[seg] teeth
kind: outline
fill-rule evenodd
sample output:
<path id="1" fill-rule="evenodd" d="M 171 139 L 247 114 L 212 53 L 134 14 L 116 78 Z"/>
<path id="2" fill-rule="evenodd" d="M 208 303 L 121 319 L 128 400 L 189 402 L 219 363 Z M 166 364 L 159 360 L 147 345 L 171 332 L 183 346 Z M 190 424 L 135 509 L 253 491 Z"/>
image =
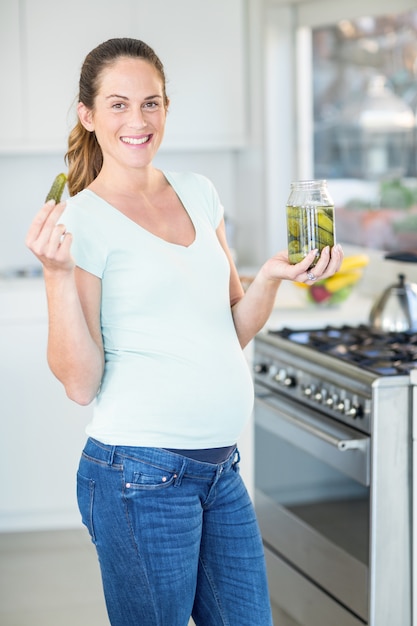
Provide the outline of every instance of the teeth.
<path id="1" fill-rule="evenodd" d="M 148 136 L 138 139 L 127 137 L 122 137 L 121 140 L 126 143 L 133 145 L 140 145 L 145 143 L 149 140 L 149 136 Z"/>

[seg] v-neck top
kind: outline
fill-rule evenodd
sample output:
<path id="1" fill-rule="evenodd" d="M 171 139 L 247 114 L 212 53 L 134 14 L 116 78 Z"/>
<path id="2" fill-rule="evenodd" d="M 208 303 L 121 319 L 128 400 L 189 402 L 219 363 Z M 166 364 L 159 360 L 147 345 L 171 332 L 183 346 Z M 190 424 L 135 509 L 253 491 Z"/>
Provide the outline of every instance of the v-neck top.
<path id="1" fill-rule="evenodd" d="M 230 266 L 215 232 L 223 216 L 223 209 L 214 186 L 206 177 L 192 173 L 163 172 L 194 224 L 195 240 L 187 247 L 169 242 L 149 232 L 88 189 L 67 200 L 67 207 L 61 219 L 73 236 L 72 253 L 78 266 L 102 279 L 101 324 L 105 355 L 104 375 L 95 403 L 92 422 L 86 427 L 87 434 L 107 444 L 192 449 L 229 446 L 235 443 L 252 411 L 253 401 L 253 383 L 248 364 L 238 341 L 231 314 L 229 288 Z"/>

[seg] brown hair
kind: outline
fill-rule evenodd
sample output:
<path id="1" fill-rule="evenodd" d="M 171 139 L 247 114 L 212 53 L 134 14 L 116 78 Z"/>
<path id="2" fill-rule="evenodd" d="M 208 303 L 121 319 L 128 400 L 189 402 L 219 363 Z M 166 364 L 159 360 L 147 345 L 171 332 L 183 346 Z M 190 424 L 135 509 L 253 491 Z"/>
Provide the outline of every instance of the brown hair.
<path id="1" fill-rule="evenodd" d="M 168 106 L 168 99 L 166 93 L 166 82 L 163 64 L 152 48 L 140 40 L 129 38 L 115 38 L 102 43 L 90 52 L 85 59 L 81 71 L 79 83 L 79 94 L 78 101 L 83 103 L 88 108 L 92 110 L 99 87 L 100 76 L 102 71 L 113 64 L 119 57 L 126 57 L 139 58 L 147 61 L 156 68 L 161 78 L 163 87 L 164 105 Z M 78 119 L 75 126 L 70 133 L 68 140 L 68 148 L 65 158 L 68 168 L 68 189 L 71 197 L 89 185 L 96 177 L 101 170 L 103 159 L 102 152 L 94 132 L 87 131 Z"/>

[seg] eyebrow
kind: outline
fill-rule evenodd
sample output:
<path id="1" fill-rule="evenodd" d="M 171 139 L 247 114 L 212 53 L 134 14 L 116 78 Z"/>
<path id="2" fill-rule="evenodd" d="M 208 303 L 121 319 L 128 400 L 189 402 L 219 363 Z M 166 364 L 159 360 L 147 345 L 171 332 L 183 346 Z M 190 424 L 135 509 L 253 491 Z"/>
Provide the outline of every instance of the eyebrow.
<path id="1" fill-rule="evenodd" d="M 106 99 L 116 98 L 120 99 L 125 100 L 127 101 L 129 98 L 125 96 L 117 94 L 111 94 L 107 96 L 106 95 Z M 162 99 L 162 96 L 158 94 L 156 94 L 144 98 L 144 100 L 151 100 L 156 98 L 161 99 Z"/>

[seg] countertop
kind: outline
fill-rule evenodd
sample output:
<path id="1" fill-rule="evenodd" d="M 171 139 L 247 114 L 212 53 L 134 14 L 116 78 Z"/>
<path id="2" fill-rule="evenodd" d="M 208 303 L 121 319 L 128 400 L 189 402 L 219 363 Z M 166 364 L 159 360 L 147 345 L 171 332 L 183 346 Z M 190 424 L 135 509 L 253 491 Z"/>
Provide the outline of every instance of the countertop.
<path id="1" fill-rule="evenodd" d="M 358 290 L 354 290 L 346 301 L 337 305 L 313 304 L 307 302 L 305 291 L 288 281 L 284 281 L 279 288 L 274 309 L 264 329 L 279 329 L 284 327 L 295 328 L 319 328 L 329 325 L 341 326 L 345 324 L 356 325 L 368 323 L 369 316 L 373 301 L 373 297 L 364 295 Z"/>
<path id="2" fill-rule="evenodd" d="M 45 289 L 43 277 L 32 277 L 30 278 L 13 278 L 0 280 L 0 324 L 11 322 L 15 323 L 27 320 L 47 321 L 47 310 Z"/>

